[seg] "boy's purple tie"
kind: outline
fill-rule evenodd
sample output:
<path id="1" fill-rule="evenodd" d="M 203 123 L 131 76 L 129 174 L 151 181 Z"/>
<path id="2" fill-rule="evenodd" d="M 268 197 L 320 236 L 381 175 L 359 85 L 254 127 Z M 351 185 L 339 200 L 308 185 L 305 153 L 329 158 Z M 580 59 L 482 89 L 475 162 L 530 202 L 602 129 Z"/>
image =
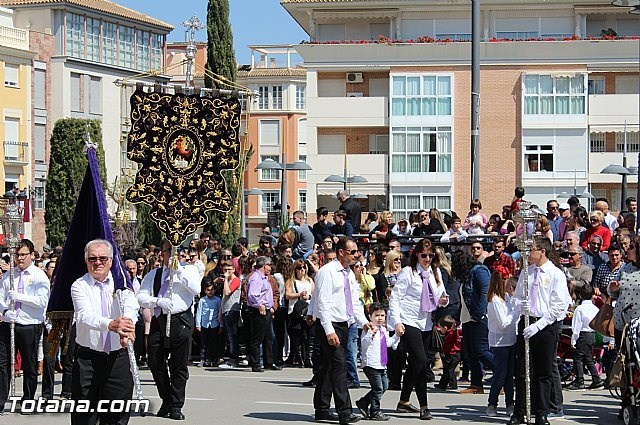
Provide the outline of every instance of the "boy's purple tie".
<path id="1" fill-rule="evenodd" d="M 422 278 L 423 283 L 421 301 L 421 311 L 429 313 L 435 311 L 437 308 L 437 301 L 434 294 L 430 284 L 429 276 L 431 272 L 421 272 L 420 274 Z"/>
<path id="2" fill-rule="evenodd" d="M 22 270 L 20 272 L 20 276 L 17 288 L 18 293 L 23 294 L 24 294 L 24 276 L 25 272 L 26 271 Z M 20 311 L 21 309 L 21 302 L 16 300 L 15 305 L 15 311 Z"/>
<path id="3" fill-rule="evenodd" d="M 345 298 L 346 310 L 349 317 L 354 317 L 353 305 L 352 300 L 350 285 L 349 274 L 350 269 L 343 269 L 342 271 L 344 275 L 344 286 Z"/>
<path id="4" fill-rule="evenodd" d="M 380 326 L 378 331 L 380 334 L 380 344 L 381 360 L 381 364 L 382 366 L 386 366 L 388 361 L 388 357 L 387 348 L 386 338 L 385 334 L 382 329 L 382 326 Z"/>
<path id="5" fill-rule="evenodd" d="M 97 282 L 98 287 L 99 286 L 101 294 L 101 310 L 103 317 L 110 317 L 108 305 L 109 301 L 109 296 L 108 292 L 104 286 L 106 283 Z M 111 350 L 111 345 L 109 332 L 108 329 L 105 333 L 104 331 L 102 336 L 103 344 L 103 348 L 106 353 L 109 353 Z"/>

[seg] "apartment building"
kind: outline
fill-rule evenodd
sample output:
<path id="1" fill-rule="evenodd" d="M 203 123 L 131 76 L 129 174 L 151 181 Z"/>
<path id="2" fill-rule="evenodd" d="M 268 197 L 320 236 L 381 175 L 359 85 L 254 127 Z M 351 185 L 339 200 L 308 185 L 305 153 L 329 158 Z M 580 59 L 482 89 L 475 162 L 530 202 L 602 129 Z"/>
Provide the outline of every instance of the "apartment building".
<path id="1" fill-rule="evenodd" d="M 347 160 L 349 174 L 364 176 L 369 181 L 351 188 L 351 193 L 364 192 L 363 209 L 375 210 L 386 204 L 400 218 L 419 208 L 452 209 L 462 215 L 467 213 L 471 194 L 470 122 L 471 74 L 471 14 L 469 1 L 284 0 L 280 3 L 309 35 L 309 42 L 296 46 L 307 70 L 307 161 L 316 170 L 307 177 L 308 192 L 319 194 L 308 199 L 308 210 L 326 202 L 324 174 L 341 174 L 343 155 Z M 620 203 L 620 176 L 600 174 L 600 170 L 613 161 L 621 164 L 626 133 L 628 166 L 637 166 L 638 139 L 639 55 L 640 20 L 623 9 L 595 0 L 519 1 L 498 0 L 481 2 L 480 196 L 485 212 L 498 212 L 511 201 L 514 186 L 524 186 L 529 200 L 542 204 L 549 198 L 563 199 L 586 191 L 610 198 L 614 210 Z M 629 190 L 634 192 L 637 178 L 629 178 Z"/>
<path id="2" fill-rule="evenodd" d="M 165 61 L 166 69 L 166 75 L 170 76 L 172 84 L 184 85 L 186 81 L 187 66 L 186 63 L 186 50 L 189 42 L 168 42 L 166 49 L 166 57 Z M 196 51 L 194 60 L 195 64 L 192 70 L 192 83 L 194 87 L 199 88 L 205 87 L 204 68 L 207 62 L 207 43 L 202 41 L 195 42 Z"/>
<path id="3" fill-rule="evenodd" d="M 249 106 L 243 99 L 243 120 L 241 132 L 248 126 L 248 141 L 255 149 L 248 165 L 244 187 L 248 189 L 257 188 L 263 192 L 258 196 L 247 196 L 246 209 L 246 218 L 248 233 L 251 239 L 256 236 L 267 219 L 268 212 L 277 210 L 273 207 L 281 201 L 282 172 L 277 170 L 255 170 L 258 164 L 268 158 L 280 163 L 307 162 L 306 71 L 297 65 L 300 60 L 295 49 L 289 45 L 279 45 L 259 46 L 251 46 L 251 64 L 240 66 L 238 73 L 238 83 L 259 94 Z M 286 175 L 287 183 L 286 199 L 292 213 L 296 210 L 309 210 L 309 197 L 313 198 L 315 193 L 307 191 L 307 182 L 314 171 L 301 171 L 288 170 Z"/>

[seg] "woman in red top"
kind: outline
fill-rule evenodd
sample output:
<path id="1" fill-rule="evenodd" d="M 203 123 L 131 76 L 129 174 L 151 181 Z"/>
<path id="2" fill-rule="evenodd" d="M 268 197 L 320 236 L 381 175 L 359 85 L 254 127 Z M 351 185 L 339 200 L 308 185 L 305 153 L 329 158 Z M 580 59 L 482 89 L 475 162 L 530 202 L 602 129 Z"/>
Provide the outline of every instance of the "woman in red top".
<path id="1" fill-rule="evenodd" d="M 591 227 L 586 230 L 581 246 L 584 250 L 588 249 L 588 245 L 590 240 L 591 240 L 592 236 L 597 235 L 601 237 L 603 242 L 600 251 L 607 251 L 609 247 L 611 240 L 611 230 L 606 226 L 601 225 L 604 221 L 604 214 L 600 211 L 592 211 L 589 215 L 589 219 Z"/>

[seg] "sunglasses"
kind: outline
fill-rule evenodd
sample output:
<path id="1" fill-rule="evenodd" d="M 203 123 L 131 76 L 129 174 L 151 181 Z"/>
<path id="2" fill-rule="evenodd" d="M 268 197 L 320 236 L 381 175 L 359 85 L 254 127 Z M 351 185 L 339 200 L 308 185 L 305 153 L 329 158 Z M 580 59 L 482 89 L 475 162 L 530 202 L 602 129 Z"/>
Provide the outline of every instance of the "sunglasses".
<path id="1" fill-rule="evenodd" d="M 95 263 L 99 261 L 102 263 L 105 263 L 112 258 L 105 256 L 100 256 L 98 257 L 88 257 L 87 261 L 88 260 L 91 263 Z"/>
<path id="2" fill-rule="evenodd" d="M 138 261 L 140 262 L 137 262 L 137 264 L 142 265 L 146 265 L 146 262 L 142 261 Z"/>
<path id="3" fill-rule="evenodd" d="M 475 250 L 480 250 L 483 248 L 481 247 L 473 246 L 472 249 Z"/>
<path id="4" fill-rule="evenodd" d="M 569 252 L 568 255 L 570 256 L 574 256 L 578 254 L 575 252 Z"/>
<path id="5" fill-rule="evenodd" d="M 357 264 L 353 267 L 358 268 L 363 268 L 364 266 L 360 264 Z"/>
<path id="6" fill-rule="evenodd" d="M 306 270 L 306 267 L 302 266 L 298 266 L 300 267 L 296 267 L 296 270 Z"/>
<path id="7" fill-rule="evenodd" d="M 596 246 L 600 246 L 603 244 L 596 242 L 590 242 L 590 245 Z"/>
<path id="8" fill-rule="evenodd" d="M 392 261 L 394 262 L 399 262 L 403 261 L 399 258 L 397 258 Z"/>
<path id="9" fill-rule="evenodd" d="M 220 257 L 223 259 L 231 259 L 232 257 L 232 255 L 224 255 Z"/>
<path id="10" fill-rule="evenodd" d="M 435 256 L 435 254 L 433 253 L 422 253 L 418 256 L 422 259 L 433 259 Z"/>
<path id="11" fill-rule="evenodd" d="M 351 255 L 355 255 L 359 250 L 357 249 L 353 249 L 355 250 L 344 250 L 344 252 L 349 254 Z"/>

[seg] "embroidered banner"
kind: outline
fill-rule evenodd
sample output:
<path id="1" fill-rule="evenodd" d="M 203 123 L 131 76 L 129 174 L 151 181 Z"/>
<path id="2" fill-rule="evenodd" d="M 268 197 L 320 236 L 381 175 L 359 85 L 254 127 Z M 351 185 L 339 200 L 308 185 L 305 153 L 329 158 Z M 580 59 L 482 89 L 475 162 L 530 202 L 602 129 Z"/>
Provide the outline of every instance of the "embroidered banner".
<path id="1" fill-rule="evenodd" d="M 238 135 L 241 108 L 238 98 L 216 98 L 179 94 L 146 93 L 138 88 L 131 97 L 131 129 L 128 135 L 127 158 L 141 165 L 136 175 L 134 182 L 127 192 L 127 199 L 133 203 L 144 202 L 151 207 L 150 217 L 174 245 L 178 245 L 207 221 L 206 212 L 212 210 L 227 212 L 232 208 L 232 200 L 227 191 L 222 171 L 226 169 L 234 169 L 239 165 L 240 146 Z"/>

